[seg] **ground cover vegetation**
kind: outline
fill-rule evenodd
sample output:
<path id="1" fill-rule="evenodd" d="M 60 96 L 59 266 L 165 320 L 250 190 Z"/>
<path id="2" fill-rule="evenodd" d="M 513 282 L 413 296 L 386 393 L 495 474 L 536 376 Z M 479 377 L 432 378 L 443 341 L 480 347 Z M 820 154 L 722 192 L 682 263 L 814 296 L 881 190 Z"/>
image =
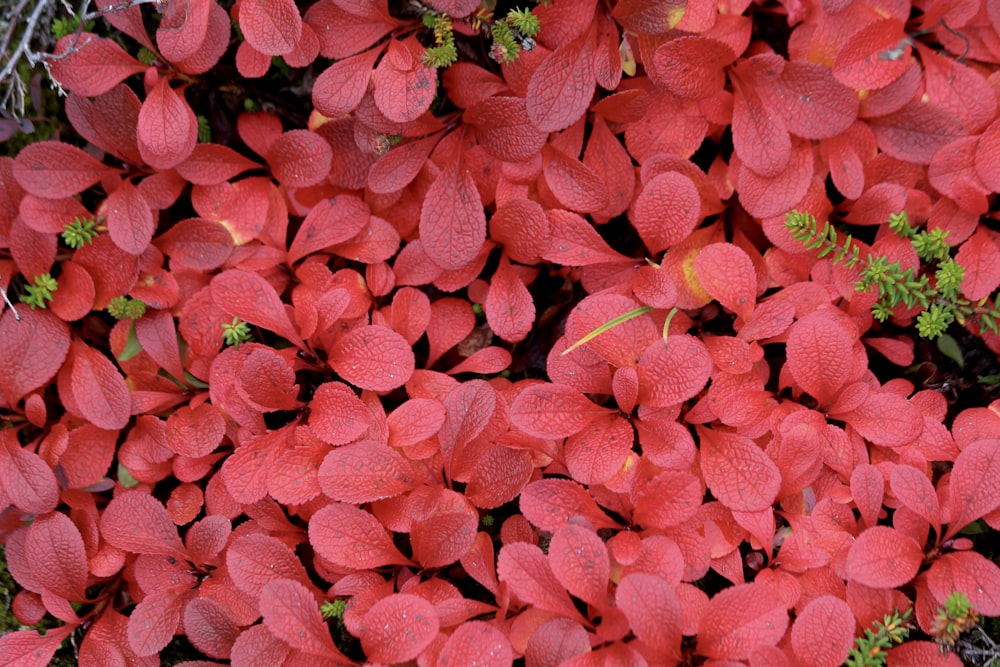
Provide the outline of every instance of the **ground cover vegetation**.
<path id="1" fill-rule="evenodd" d="M 8 301 L 0 318 L 0 536 L 4 601 L 0 665 L 152 666 L 381 664 L 786 666 L 989 665 L 999 657 L 1000 574 L 994 545 L 1000 522 L 1000 231 L 996 193 L 1000 191 L 1000 2 L 993 0 L 557 0 L 542 4 L 467 0 L 96 0 L 75 5 L 23 0 L 0 9 L 0 284 Z"/>

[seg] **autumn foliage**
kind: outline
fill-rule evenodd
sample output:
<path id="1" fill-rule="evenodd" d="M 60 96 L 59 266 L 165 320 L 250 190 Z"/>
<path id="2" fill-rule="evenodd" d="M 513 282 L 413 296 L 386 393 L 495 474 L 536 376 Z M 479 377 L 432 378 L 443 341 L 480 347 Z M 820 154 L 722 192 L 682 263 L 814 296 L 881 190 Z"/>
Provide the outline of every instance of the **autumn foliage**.
<path id="1" fill-rule="evenodd" d="M 850 230 L 861 248 L 920 271 L 920 259 L 884 223 L 901 210 L 915 227 L 946 231 L 970 299 L 987 298 L 1000 287 L 1000 113 L 1000 1 L 873 0 L 556 0 L 530 8 L 541 29 L 505 60 L 489 34 L 507 5 L 486 12 L 478 0 L 316 0 L 166 0 L 107 12 L 93 30 L 59 40 L 50 74 L 65 90 L 63 131 L 0 159 L 0 282 L 16 304 L 0 320 L 0 540 L 18 591 L 11 607 L 24 626 L 57 618 L 55 629 L 14 631 L 0 638 L 0 665 L 43 666 L 71 635 L 80 666 L 152 666 L 183 636 L 201 657 L 184 665 L 468 665 L 663 665 L 837 667 L 871 622 L 912 607 L 915 630 L 933 636 L 935 611 L 956 591 L 982 616 L 1000 616 L 1000 570 L 974 536 L 1000 528 L 1000 401 L 961 404 L 906 370 L 922 360 L 905 305 L 883 324 L 871 316 L 875 294 L 855 291 L 859 270 L 819 256 L 789 235 L 784 215 L 795 208 Z M 420 13 L 452 21 L 459 62 L 438 70 L 425 56 L 436 40 Z M 892 649 L 889 665 L 958 665 L 928 640 Z M 964 329 L 994 363 L 1000 339 L 969 319 Z"/>

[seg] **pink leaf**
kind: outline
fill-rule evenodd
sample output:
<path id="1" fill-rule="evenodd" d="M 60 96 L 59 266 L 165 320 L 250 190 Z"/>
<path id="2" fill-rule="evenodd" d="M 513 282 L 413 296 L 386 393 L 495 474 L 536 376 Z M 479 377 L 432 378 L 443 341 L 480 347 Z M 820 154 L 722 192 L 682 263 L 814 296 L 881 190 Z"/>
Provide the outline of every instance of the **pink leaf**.
<path id="1" fill-rule="evenodd" d="M 410 594 L 395 594 L 377 601 L 364 615 L 360 635 L 362 646 L 369 660 L 384 663 L 397 663 L 409 661 L 418 657 L 437 635 L 440 625 L 438 617 L 432 604 L 422 597 Z"/>
<path id="2" fill-rule="evenodd" d="M 347 664 L 347 660 L 334 646 L 327 624 L 320 615 L 318 603 L 311 592 L 303 585 L 295 580 L 280 578 L 269 582 L 261 591 L 259 603 L 264 625 L 277 637 L 283 640 L 295 649 L 307 653 Z"/>
<path id="3" fill-rule="evenodd" d="M 784 636 L 789 620 L 785 605 L 775 588 L 763 583 L 739 584 L 721 591 L 711 598 L 699 624 L 698 641 L 699 652 L 705 656 L 722 660 L 737 660 L 748 657 L 755 649 L 775 645 Z"/>
<path id="4" fill-rule="evenodd" d="M 923 552 L 920 546 L 911 538 L 888 526 L 872 526 L 860 534 L 848 551 L 846 563 L 846 572 L 849 578 L 872 588 L 897 588 L 909 582 L 917 573 L 923 560 Z"/>

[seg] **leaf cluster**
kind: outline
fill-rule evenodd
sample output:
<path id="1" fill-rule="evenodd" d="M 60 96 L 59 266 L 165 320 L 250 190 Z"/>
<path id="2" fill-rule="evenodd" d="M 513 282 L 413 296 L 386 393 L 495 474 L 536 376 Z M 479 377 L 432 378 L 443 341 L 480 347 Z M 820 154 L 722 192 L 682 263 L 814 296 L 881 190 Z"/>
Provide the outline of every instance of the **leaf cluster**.
<path id="1" fill-rule="evenodd" d="M 985 330 L 1000 334 L 1000 291 L 995 295 L 991 304 L 988 296 L 976 302 L 962 296 L 961 287 L 965 270 L 951 254 L 947 240 L 948 232 L 944 230 L 919 231 L 908 223 L 905 211 L 889 216 L 888 225 L 897 236 L 909 239 L 923 264 L 915 270 L 911 267 L 902 268 L 899 260 L 890 262 L 888 258 L 869 254 L 861 261 L 859 248 L 851 235 L 846 235 L 840 243 L 835 227 L 828 221 L 820 228 L 813 216 L 806 212 L 793 211 L 786 214 L 785 225 L 795 239 L 811 250 L 818 250 L 818 258 L 829 256 L 836 265 L 841 263 L 850 268 L 861 263 L 857 291 L 862 292 L 875 288 L 878 292 L 878 299 L 871 308 L 876 320 L 883 322 L 892 317 L 900 305 L 908 309 L 920 308 L 916 320 L 916 329 L 923 338 L 934 339 L 943 334 L 954 321 L 962 325 L 974 320 Z"/>

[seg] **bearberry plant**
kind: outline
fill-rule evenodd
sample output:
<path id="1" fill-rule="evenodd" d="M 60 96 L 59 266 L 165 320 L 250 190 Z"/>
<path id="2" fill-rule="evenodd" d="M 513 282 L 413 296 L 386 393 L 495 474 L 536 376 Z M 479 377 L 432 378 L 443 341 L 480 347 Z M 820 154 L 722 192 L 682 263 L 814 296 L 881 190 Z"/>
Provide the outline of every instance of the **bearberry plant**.
<path id="1" fill-rule="evenodd" d="M 53 0 L 21 0 L 0 12 L 0 288 L 0 540 L 6 572 L 0 665 L 289 665 L 800 665 L 958 665 L 995 656 L 1000 577 L 995 546 L 1000 520 L 1000 402 L 993 379 L 999 375 L 1000 5 L 996 0 L 420 0 L 92 0 L 68 12 Z"/>

